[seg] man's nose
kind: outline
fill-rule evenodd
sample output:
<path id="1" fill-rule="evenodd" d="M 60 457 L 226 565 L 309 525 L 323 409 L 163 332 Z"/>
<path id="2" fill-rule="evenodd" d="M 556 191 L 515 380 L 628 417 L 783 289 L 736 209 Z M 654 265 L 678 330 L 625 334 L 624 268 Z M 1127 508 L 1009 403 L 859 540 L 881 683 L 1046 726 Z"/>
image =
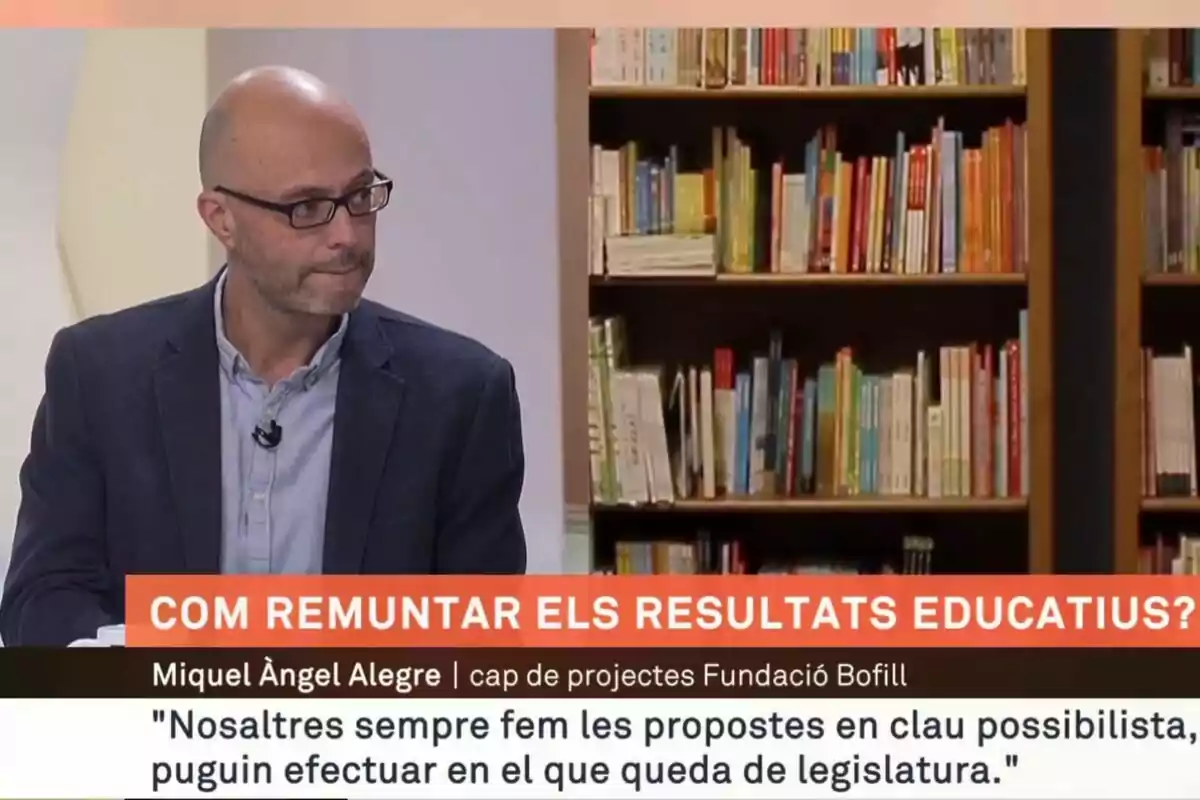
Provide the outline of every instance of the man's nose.
<path id="1" fill-rule="evenodd" d="M 354 221 L 345 206 L 339 206 L 335 211 L 334 215 L 326 227 L 327 243 L 332 247 L 344 248 L 353 246 L 357 243 L 358 235 Z"/>

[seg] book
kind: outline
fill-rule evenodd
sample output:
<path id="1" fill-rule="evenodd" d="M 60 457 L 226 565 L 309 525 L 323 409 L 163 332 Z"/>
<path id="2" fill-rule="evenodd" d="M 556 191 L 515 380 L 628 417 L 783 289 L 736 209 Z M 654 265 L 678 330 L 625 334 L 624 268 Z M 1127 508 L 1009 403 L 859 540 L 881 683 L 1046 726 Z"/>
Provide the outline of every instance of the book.
<path id="1" fill-rule="evenodd" d="M 678 499 L 914 497 L 947 498 L 1018 498 L 1028 495 L 1028 384 L 1026 311 L 1014 321 L 1015 336 L 999 343 L 959 342 L 916 352 L 911 362 L 880 373 L 863 370 L 852 347 L 843 347 L 820 364 L 807 364 L 787 355 L 779 333 L 771 334 L 763 352 L 735 354 L 731 347 L 716 348 L 709 363 L 639 365 L 630 360 L 625 322 L 619 317 L 594 317 L 590 322 L 591 387 L 588 418 L 597 421 L 592 437 L 592 487 L 594 503 L 624 505 L 670 503 Z"/>
<path id="2" fill-rule="evenodd" d="M 935 538 L 921 534 L 907 534 L 900 538 L 899 553 L 889 552 L 880 559 L 858 559 L 828 556 L 782 557 L 756 553 L 748 537 L 736 535 L 719 536 L 708 530 L 698 530 L 692 538 L 668 540 L 659 539 L 639 540 L 618 539 L 614 544 L 612 561 L 598 567 L 597 572 L 604 574 L 760 574 L 820 575 L 825 574 L 932 574 Z"/>
<path id="3" fill-rule="evenodd" d="M 591 45 L 591 82 L 595 86 L 685 87 L 716 90 L 733 87 L 940 86 L 1024 86 L 1026 79 L 1025 28 L 845 28 L 614 28 L 594 28 Z"/>
<path id="4" fill-rule="evenodd" d="M 1145 84 L 1149 89 L 1163 89 L 1171 87 L 1181 87 L 1200 86 L 1200 28 L 1158 28 L 1145 31 L 1146 40 L 1143 47 L 1144 59 L 1143 69 Z"/>
<path id="5" fill-rule="evenodd" d="M 656 150 L 634 140 L 613 148 L 594 143 L 592 150 L 588 273 L 596 276 L 649 277 L 771 273 L 887 274 L 1026 273 L 1029 264 L 1027 135 L 1025 125 L 1008 119 L 969 138 L 963 131 L 948 129 L 941 118 L 921 142 L 902 131 L 894 133 L 894 146 L 886 152 L 853 154 L 840 147 L 837 125 L 823 125 L 804 143 L 802 157 L 787 158 L 751 144 L 748 136 L 733 126 L 713 127 L 707 161 L 701 165 L 686 163 L 677 144 Z"/>
<path id="6" fill-rule="evenodd" d="M 1197 497 L 1195 399 L 1195 373 L 1190 345 L 1183 345 L 1178 353 L 1156 353 L 1151 347 L 1143 347 L 1141 355 L 1141 385 L 1140 389 L 1142 444 L 1141 455 L 1142 493 L 1143 497 Z"/>

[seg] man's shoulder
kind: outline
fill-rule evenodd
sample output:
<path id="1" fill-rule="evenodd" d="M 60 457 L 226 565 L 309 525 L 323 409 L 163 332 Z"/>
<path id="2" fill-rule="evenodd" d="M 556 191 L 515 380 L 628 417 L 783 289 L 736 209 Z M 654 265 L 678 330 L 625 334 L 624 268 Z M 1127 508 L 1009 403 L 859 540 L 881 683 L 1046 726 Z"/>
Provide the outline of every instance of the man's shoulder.
<path id="1" fill-rule="evenodd" d="M 150 300 L 119 310 L 92 316 L 65 327 L 60 334 L 70 338 L 77 346 L 109 354 L 142 352 L 157 352 L 173 328 L 178 326 L 183 310 L 189 303 L 196 302 L 205 291 L 203 287 Z"/>
<path id="2" fill-rule="evenodd" d="M 486 378 L 499 369 L 507 368 L 508 362 L 500 355 L 476 339 L 374 301 L 363 299 L 359 308 L 378 318 L 380 329 L 405 369 L 442 375 L 453 374 L 463 377 Z"/>

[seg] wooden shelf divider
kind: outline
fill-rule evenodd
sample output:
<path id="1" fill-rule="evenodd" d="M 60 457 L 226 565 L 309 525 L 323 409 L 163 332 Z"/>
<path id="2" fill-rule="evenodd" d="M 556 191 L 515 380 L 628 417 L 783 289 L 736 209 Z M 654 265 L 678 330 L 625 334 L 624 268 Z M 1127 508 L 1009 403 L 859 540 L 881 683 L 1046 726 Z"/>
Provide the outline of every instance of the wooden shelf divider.
<path id="1" fill-rule="evenodd" d="M 1192 274 L 1182 273 L 1149 274 L 1140 276 L 1142 284 L 1147 287 L 1177 287 L 1200 286 L 1200 273 Z"/>
<path id="2" fill-rule="evenodd" d="M 1141 331 L 1141 297 L 1144 267 L 1142 114 L 1143 108 L 1142 30 L 1130 29 L 1117 31 L 1116 98 L 1115 106 L 1116 210 L 1115 342 L 1114 487 L 1113 503 L 1114 525 L 1114 571 L 1119 573 L 1137 572 L 1141 503 Z M 1159 276 L 1145 276 L 1147 284 Z"/>
<path id="3" fill-rule="evenodd" d="M 660 285 L 685 286 L 776 287 L 787 286 L 895 287 L 902 286 L 975 286 L 979 287 L 1024 286 L 1028 283 L 1028 275 L 1016 273 L 982 273 L 899 275 L 872 273 L 844 274 L 818 273 L 775 273 L 771 274 L 720 274 L 713 276 L 646 277 L 634 276 L 593 276 L 590 281 L 592 287 L 599 288 L 614 286 L 626 287 Z"/>
<path id="4" fill-rule="evenodd" d="M 1027 114 L 1028 137 L 1030 270 L 1028 295 L 1030 351 L 1029 356 L 1030 393 L 1029 404 L 1030 451 L 1029 542 L 1029 572 L 1036 574 L 1052 573 L 1054 569 L 1054 448 L 1053 283 L 1052 164 L 1051 126 L 1052 112 L 1051 65 L 1051 31 L 1047 29 L 1030 29 L 1027 34 L 1028 85 Z"/>
<path id="5" fill-rule="evenodd" d="M 1158 101 L 1176 101 L 1200 99 L 1200 86 L 1176 86 L 1160 88 L 1145 89 L 1141 94 L 1143 100 Z M 1141 33 L 1137 30 L 1121 29 L 1120 33 Z M 1139 87 L 1143 84 L 1139 80 Z M 1139 63 L 1139 71 L 1142 63 Z"/>
<path id="6" fill-rule="evenodd" d="M 1141 510 L 1147 512 L 1174 513 L 1195 513 L 1200 512 L 1200 498 L 1194 497 L 1148 497 L 1141 500 Z"/>
<path id="7" fill-rule="evenodd" d="M 594 513 L 711 513 L 716 514 L 743 513 L 796 514 L 829 513 L 972 513 L 1025 512 L 1028 508 L 1027 498 L 931 498 L 871 496 L 854 498 L 797 497 L 773 499 L 746 498 L 705 500 L 677 500 L 672 503 L 639 505 L 594 505 Z"/>
<path id="8" fill-rule="evenodd" d="M 936 100 L 973 99 L 1019 99 L 1026 96 L 1026 87 L 1005 85 L 943 86 L 731 86 L 720 88 L 701 88 L 697 87 L 602 85 L 589 88 L 592 99 L 672 99 L 719 100 L 726 99 L 801 100 L 912 100 L 927 99 Z"/>

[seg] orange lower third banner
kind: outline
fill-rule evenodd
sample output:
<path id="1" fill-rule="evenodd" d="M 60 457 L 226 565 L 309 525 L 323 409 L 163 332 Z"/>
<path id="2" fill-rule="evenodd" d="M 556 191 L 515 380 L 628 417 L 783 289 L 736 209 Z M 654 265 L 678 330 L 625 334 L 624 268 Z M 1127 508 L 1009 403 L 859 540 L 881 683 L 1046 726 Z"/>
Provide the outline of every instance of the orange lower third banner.
<path id="1" fill-rule="evenodd" d="M 126 642 L 130 647 L 643 647 L 1200 647 L 1200 632 L 1192 620 L 1200 590 L 1200 578 L 1164 576 L 242 576 L 187 576 L 133 576 L 127 579 Z"/>

